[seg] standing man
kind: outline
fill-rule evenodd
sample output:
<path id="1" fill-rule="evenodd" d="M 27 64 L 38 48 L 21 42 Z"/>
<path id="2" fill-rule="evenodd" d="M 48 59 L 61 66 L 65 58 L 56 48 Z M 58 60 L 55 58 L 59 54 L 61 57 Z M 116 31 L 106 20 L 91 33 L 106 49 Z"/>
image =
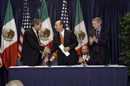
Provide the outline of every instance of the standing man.
<path id="1" fill-rule="evenodd" d="M 51 53 L 56 52 L 54 51 L 58 50 L 58 54 L 57 58 L 58 62 L 58 65 L 72 65 L 77 64 L 78 60 L 78 56 L 76 51 L 75 48 L 78 44 L 78 42 L 75 35 L 73 31 L 69 30 L 65 30 L 64 28 L 64 24 L 62 20 L 58 20 L 57 22 L 56 20 L 55 27 L 55 28 L 57 32 L 54 36 L 53 39 L 53 45 L 51 49 Z M 67 56 L 63 53 L 59 47 L 62 43 L 63 44 L 65 48 L 64 49 L 65 52 L 69 52 L 70 54 L 71 55 Z"/>
<path id="2" fill-rule="evenodd" d="M 90 64 L 95 65 L 105 65 L 109 63 L 110 57 L 110 53 L 108 48 L 108 44 L 110 39 L 110 33 L 109 29 L 107 29 L 103 27 L 101 27 L 102 21 L 99 17 L 97 17 L 93 19 L 92 22 L 94 29 L 92 29 L 90 30 L 88 36 L 89 34 L 89 43 L 90 57 L 91 57 L 90 60 Z"/>
<path id="3" fill-rule="evenodd" d="M 89 64 L 90 57 L 88 53 L 89 49 L 88 50 L 88 46 L 84 45 L 84 47 L 83 45 L 81 49 L 82 53 L 79 57 L 79 62 L 77 63 L 80 63 L 84 65 L 87 64 Z"/>
<path id="4" fill-rule="evenodd" d="M 51 53 L 50 52 L 50 51 L 47 47 L 45 51 L 45 47 L 44 44 L 41 44 L 40 41 L 39 37 L 38 32 L 42 27 L 42 24 L 40 19 L 34 19 L 31 23 L 32 28 L 27 29 L 24 34 L 23 40 L 23 44 L 21 56 L 21 60 L 24 65 L 33 66 L 38 65 L 42 63 L 42 59 L 41 56 L 43 52 Z"/>

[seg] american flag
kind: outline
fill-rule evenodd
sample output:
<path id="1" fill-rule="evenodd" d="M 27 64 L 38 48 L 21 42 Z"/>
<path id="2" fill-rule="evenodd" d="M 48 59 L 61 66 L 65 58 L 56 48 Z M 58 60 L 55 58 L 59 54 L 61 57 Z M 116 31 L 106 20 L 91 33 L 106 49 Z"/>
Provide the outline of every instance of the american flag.
<path id="1" fill-rule="evenodd" d="M 69 18 L 67 17 L 69 17 L 67 9 L 67 1 L 65 0 L 63 0 L 62 8 L 61 15 L 61 19 L 64 23 L 64 25 L 66 29 L 70 30 L 70 25 Z"/>
<path id="2" fill-rule="evenodd" d="M 25 0 L 24 3 L 23 14 L 22 19 L 22 23 L 21 30 L 19 43 L 18 56 L 21 57 L 21 53 L 23 42 L 23 36 L 26 29 L 31 28 L 31 18 L 29 13 L 29 9 L 27 5 L 27 0 Z"/>

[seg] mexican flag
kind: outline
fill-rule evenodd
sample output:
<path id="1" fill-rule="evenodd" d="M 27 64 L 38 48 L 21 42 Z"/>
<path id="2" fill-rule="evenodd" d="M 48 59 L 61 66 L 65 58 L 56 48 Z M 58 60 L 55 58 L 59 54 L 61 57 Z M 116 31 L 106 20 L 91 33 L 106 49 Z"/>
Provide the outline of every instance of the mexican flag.
<path id="1" fill-rule="evenodd" d="M 1 46 L 0 49 L 0 69 L 2 67 L 3 63 L 2 62 L 1 51 Z"/>
<path id="2" fill-rule="evenodd" d="M 17 38 L 17 34 L 15 22 L 13 15 L 12 9 L 11 5 L 10 0 L 8 0 L 8 3 L 6 12 L 3 26 L 2 30 L 1 39 L 1 48 L 2 58 L 3 64 L 4 64 L 6 69 L 9 70 L 7 69 L 11 66 L 16 66 L 16 62 L 18 57 L 17 56 L 18 45 Z"/>
<path id="3" fill-rule="evenodd" d="M 81 54 L 81 48 L 83 45 L 87 45 L 88 41 L 88 38 L 86 28 L 84 22 L 81 8 L 80 3 L 80 2 L 81 1 L 77 0 L 76 14 L 75 23 L 75 27 L 74 31 L 76 36 L 77 36 L 77 39 L 79 43 L 77 47 L 76 48 L 78 55 Z"/>
<path id="4" fill-rule="evenodd" d="M 53 36 L 54 34 L 52 28 L 50 19 L 48 13 L 45 0 L 43 0 L 42 3 L 41 7 L 40 18 L 38 19 L 41 19 L 42 23 L 42 27 L 40 31 L 39 32 L 41 44 L 42 42 L 46 47 L 51 48 L 52 46 L 53 40 Z M 54 59 L 53 57 L 52 62 Z M 53 55 L 56 56 L 56 54 Z"/>

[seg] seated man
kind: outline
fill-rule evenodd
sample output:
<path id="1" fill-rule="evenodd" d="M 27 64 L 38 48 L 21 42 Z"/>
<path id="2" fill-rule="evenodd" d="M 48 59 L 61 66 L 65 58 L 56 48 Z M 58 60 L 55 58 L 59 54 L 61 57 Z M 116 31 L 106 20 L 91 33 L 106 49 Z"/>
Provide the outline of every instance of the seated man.
<path id="1" fill-rule="evenodd" d="M 79 57 L 79 62 L 77 62 L 83 64 L 81 65 L 89 64 L 90 55 L 89 57 L 88 51 L 89 51 L 87 46 L 86 45 L 82 46 L 81 50 L 82 52 L 82 53 Z"/>

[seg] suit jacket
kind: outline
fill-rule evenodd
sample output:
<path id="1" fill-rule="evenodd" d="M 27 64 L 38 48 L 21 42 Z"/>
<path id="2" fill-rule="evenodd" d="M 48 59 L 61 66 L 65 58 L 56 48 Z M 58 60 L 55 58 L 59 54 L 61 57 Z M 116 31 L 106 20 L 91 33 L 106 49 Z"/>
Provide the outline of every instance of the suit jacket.
<path id="1" fill-rule="evenodd" d="M 67 57 L 63 54 L 65 53 L 62 53 L 61 48 L 60 50 L 59 46 L 61 43 L 60 39 L 60 35 L 59 32 L 56 33 L 53 38 L 53 45 L 51 49 L 51 53 L 56 52 L 54 51 L 58 50 L 57 61 L 58 59 L 58 65 L 62 65 L 62 63 L 63 57 L 67 58 L 67 62 L 70 64 L 68 65 L 72 65 L 77 64 L 78 60 L 78 56 L 76 51 L 75 48 L 78 44 L 78 42 L 74 33 L 72 32 L 74 31 L 69 30 L 65 30 L 64 35 L 64 45 L 65 47 L 69 47 L 70 49 L 68 52 L 71 54 Z"/>
<path id="2" fill-rule="evenodd" d="M 45 47 L 44 46 L 40 46 L 37 38 L 32 28 L 30 28 L 26 30 L 24 34 L 23 41 L 23 45 L 22 49 L 21 58 L 22 63 L 30 66 L 34 66 L 34 65 L 38 64 L 39 59 L 41 59 L 41 53 L 38 51 L 43 51 Z"/>
<path id="3" fill-rule="evenodd" d="M 89 48 L 90 58 L 91 56 L 90 61 L 90 65 L 93 61 L 95 57 L 96 58 L 95 56 L 96 52 L 96 46 L 97 44 L 99 48 L 99 52 L 98 53 L 101 59 L 100 60 L 105 63 L 107 64 L 110 60 L 110 52 L 108 48 L 108 43 L 110 39 L 110 33 L 109 29 L 107 29 L 103 27 L 101 29 L 100 35 L 98 41 L 98 43 L 94 42 L 93 42 L 92 46 L 89 42 Z M 88 36 L 89 34 L 89 38 L 91 36 L 92 38 L 93 35 L 96 36 L 96 30 L 94 29 L 92 29 L 90 30 Z"/>

